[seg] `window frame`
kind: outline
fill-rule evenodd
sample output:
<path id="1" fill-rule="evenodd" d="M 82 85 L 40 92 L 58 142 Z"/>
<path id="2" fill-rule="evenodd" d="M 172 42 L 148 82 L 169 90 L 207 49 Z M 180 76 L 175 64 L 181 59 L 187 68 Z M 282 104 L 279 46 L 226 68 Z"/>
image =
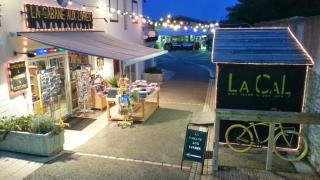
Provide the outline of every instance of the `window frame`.
<path id="1" fill-rule="evenodd" d="M 111 16 L 113 17 L 110 17 L 109 20 L 111 22 L 119 22 L 119 16 L 117 12 L 117 11 L 119 8 L 119 0 L 114 0 L 112 1 L 116 1 L 116 8 L 114 7 L 112 7 L 111 1 L 113 0 L 109 0 L 109 13 L 113 15 Z M 112 14 L 112 11 L 111 13 L 111 8 L 114 8 L 115 10 L 115 15 Z M 114 16 L 116 17 L 114 19 L 113 16 Z"/>

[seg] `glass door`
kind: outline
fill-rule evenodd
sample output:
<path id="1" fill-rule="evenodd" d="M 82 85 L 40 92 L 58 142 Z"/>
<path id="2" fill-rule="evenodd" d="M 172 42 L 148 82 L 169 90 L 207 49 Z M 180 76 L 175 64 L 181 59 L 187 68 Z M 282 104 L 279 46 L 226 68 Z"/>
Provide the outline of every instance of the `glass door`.
<path id="1" fill-rule="evenodd" d="M 65 68 L 64 64 L 65 58 L 62 56 L 57 57 L 52 57 L 48 58 L 49 64 L 50 64 L 50 68 L 54 68 L 55 69 L 55 73 L 59 76 L 62 83 L 60 83 L 60 97 L 59 95 L 55 102 L 55 109 L 54 107 L 55 112 L 54 113 L 57 118 L 64 117 L 68 115 L 69 113 L 68 108 L 68 104 L 66 96 L 67 92 L 66 87 L 66 81 Z"/>

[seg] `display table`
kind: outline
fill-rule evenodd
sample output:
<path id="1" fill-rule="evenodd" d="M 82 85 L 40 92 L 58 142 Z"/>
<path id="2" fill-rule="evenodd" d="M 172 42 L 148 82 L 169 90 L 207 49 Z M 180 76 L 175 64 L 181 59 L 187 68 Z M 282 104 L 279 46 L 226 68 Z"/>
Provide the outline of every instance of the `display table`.
<path id="1" fill-rule="evenodd" d="M 134 108 L 133 121 L 140 121 L 142 122 L 147 120 L 155 111 L 159 106 L 159 99 L 160 87 L 156 87 L 154 91 L 145 98 L 139 100 L 134 103 Z M 118 113 L 118 108 L 119 110 L 118 103 L 118 98 L 106 98 L 108 103 L 107 104 L 107 109 L 109 120 L 114 120 L 116 121 L 123 120 L 123 116 Z M 117 105 L 110 107 L 109 103 L 114 103 Z"/>

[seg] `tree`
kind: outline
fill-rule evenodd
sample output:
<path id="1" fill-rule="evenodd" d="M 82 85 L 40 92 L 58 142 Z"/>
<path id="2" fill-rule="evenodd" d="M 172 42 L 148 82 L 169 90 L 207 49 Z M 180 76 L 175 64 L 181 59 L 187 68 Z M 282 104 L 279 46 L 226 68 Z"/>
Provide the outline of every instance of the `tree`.
<path id="1" fill-rule="evenodd" d="M 320 0 L 238 0 L 238 3 L 234 6 L 227 8 L 228 14 L 227 16 L 228 18 L 227 22 L 232 23 L 247 23 L 251 24 L 259 22 L 287 18 L 295 16 L 311 16 L 320 14 Z"/>

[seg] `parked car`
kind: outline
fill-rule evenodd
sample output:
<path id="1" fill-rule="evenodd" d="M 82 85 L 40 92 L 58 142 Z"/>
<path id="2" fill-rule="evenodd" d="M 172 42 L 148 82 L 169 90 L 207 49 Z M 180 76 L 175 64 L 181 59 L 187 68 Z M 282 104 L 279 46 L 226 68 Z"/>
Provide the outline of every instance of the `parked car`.
<path id="1" fill-rule="evenodd" d="M 194 45 L 194 50 L 199 50 L 200 48 L 200 43 L 199 42 L 195 42 Z"/>

